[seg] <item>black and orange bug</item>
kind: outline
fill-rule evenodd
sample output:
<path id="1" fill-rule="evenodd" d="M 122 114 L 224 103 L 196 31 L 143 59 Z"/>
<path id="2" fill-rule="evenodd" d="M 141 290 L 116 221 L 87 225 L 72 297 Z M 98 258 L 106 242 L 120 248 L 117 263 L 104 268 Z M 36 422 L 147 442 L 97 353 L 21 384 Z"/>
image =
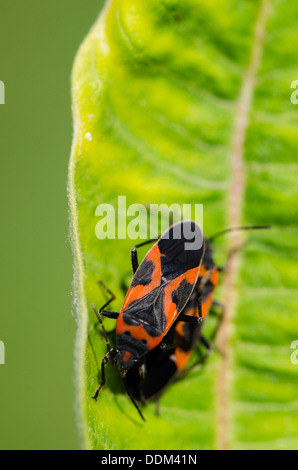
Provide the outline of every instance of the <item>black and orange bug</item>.
<path id="1" fill-rule="evenodd" d="M 213 299 L 213 294 L 218 282 L 219 270 L 213 261 L 211 243 L 216 237 L 232 230 L 242 230 L 268 228 L 263 226 L 244 227 L 222 231 L 207 241 L 203 239 L 200 228 L 195 222 L 184 221 L 169 228 L 152 248 L 139 267 L 137 257 L 137 248 L 153 242 L 149 240 L 133 248 L 131 254 L 134 277 L 120 313 L 107 311 L 107 307 L 116 297 L 107 289 L 112 298 L 100 309 L 99 314 L 93 305 L 93 308 L 102 326 L 109 351 L 102 361 L 101 371 L 102 380 L 93 398 L 96 400 L 105 383 L 105 365 L 111 361 L 118 365 L 128 394 L 143 420 L 144 418 L 136 401 L 146 401 L 159 392 L 175 378 L 178 371 L 182 370 L 190 356 L 198 339 L 210 350 L 210 346 L 200 333 L 202 324 L 210 309 Z M 117 320 L 116 333 L 117 347 L 111 348 L 100 317 L 100 315 Z M 146 392 L 143 379 L 145 374 L 151 391 Z M 169 369 L 166 374 L 160 374 L 160 363 Z M 174 231 L 180 228 L 180 238 L 175 238 Z M 192 238 L 183 236 L 184 232 L 193 234 Z M 143 384 L 143 391 L 139 387 L 140 380 Z M 186 243 L 194 249 L 186 249 Z M 159 349 L 160 344 L 165 350 Z"/>
<path id="2" fill-rule="evenodd" d="M 184 323 L 178 318 L 171 328 L 161 344 L 161 347 L 157 347 L 143 358 L 142 364 L 135 365 L 127 371 L 125 378 L 126 387 L 130 395 L 137 401 L 144 403 L 155 398 L 158 399 L 165 388 L 187 371 L 185 367 L 189 360 L 197 344 L 200 343 L 207 349 L 207 353 L 199 358 L 191 367 L 191 368 L 204 362 L 210 354 L 212 347 L 209 341 L 202 335 L 203 322 L 210 311 L 212 305 L 222 306 L 214 301 L 214 292 L 219 282 L 219 272 L 221 269 L 217 267 L 213 259 L 211 244 L 208 240 L 205 240 L 205 251 L 199 277 L 194 290 L 187 304 L 181 313 L 182 316 L 186 315 L 192 317 L 195 321 Z M 215 337 L 216 330 L 214 330 L 211 340 Z M 196 321 L 197 318 L 201 318 L 201 323 Z"/>
<path id="3" fill-rule="evenodd" d="M 213 259 L 211 243 L 218 237 L 230 231 L 239 230 L 268 229 L 268 226 L 251 226 L 224 230 L 205 241 L 205 251 L 199 277 L 195 288 L 181 315 L 193 316 L 194 318 L 201 317 L 203 321 L 199 323 L 181 323 L 178 318 L 162 342 L 162 348 L 156 348 L 144 357 L 141 365 L 134 365 L 127 373 L 125 379 L 127 389 L 135 401 L 145 403 L 150 400 L 159 398 L 164 389 L 173 382 L 182 377 L 195 366 L 204 363 L 209 356 L 213 346 L 209 341 L 214 341 L 223 314 L 224 308 L 219 302 L 214 301 L 214 292 L 219 282 L 219 271 L 225 271 L 233 252 L 229 256 L 225 268 L 218 268 Z M 211 336 L 208 340 L 202 335 L 203 323 L 213 306 L 221 310 L 218 323 Z M 207 350 L 206 354 L 200 357 L 189 367 L 185 368 L 198 342 L 202 344 Z"/>
<path id="4" fill-rule="evenodd" d="M 112 361 L 117 364 L 124 379 L 128 369 L 141 361 L 143 357 L 160 344 L 178 317 L 183 322 L 192 322 L 194 318 L 187 315 L 180 315 L 192 294 L 199 276 L 205 248 L 202 231 L 194 221 L 182 221 L 172 226 L 163 234 L 149 251 L 142 263 L 138 267 L 137 248 L 154 241 L 150 240 L 137 246 L 131 250 L 132 265 L 134 276 L 120 312 L 112 312 L 105 310 L 114 299 L 112 293 L 110 300 L 100 309 L 99 315 L 93 305 L 95 313 L 102 325 L 100 315 L 116 319 L 116 346 L 111 348 L 107 337 L 105 333 L 108 351 L 102 362 L 101 368 L 102 380 L 93 398 L 96 400 L 105 383 L 105 365 Z M 129 395 L 142 418 L 144 419 L 141 412 L 128 391 Z M 198 317 L 195 321 L 199 323 L 202 319 Z"/>

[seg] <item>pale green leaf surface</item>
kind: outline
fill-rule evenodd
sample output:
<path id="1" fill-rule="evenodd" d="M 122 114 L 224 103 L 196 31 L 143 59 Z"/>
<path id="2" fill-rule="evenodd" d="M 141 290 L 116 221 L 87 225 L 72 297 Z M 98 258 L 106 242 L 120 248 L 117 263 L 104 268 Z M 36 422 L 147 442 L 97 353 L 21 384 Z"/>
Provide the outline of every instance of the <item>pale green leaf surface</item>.
<path id="1" fill-rule="evenodd" d="M 231 448 L 298 448 L 297 367 L 290 362 L 291 342 L 298 339 L 297 260 L 297 169 L 297 111 L 290 101 L 290 84 L 297 76 L 298 4 L 292 0 L 271 0 L 265 30 L 262 61 L 258 70 L 243 151 L 244 183 L 240 222 L 274 224 L 272 232 L 248 234 L 249 244 L 242 250 L 240 269 L 234 282 L 237 304 L 229 323 L 229 369 L 227 373 L 227 422 L 219 425 L 221 385 L 218 372 L 223 366 L 223 359 L 215 352 L 203 369 L 195 371 L 166 390 L 161 401 L 161 415 L 156 417 L 154 403 L 144 407 L 147 423 L 142 423 L 125 393 L 117 369 L 107 366 L 107 383 L 97 404 L 91 398 L 100 379 L 100 363 L 107 350 L 91 308 L 92 301 L 99 308 L 107 298 L 96 283 L 101 278 L 118 295 L 112 310 L 120 309 L 123 296 L 120 284 L 131 280 L 129 251 L 135 242 L 131 240 L 98 240 L 95 235 L 96 218 L 94 209 L 101 203 L 117 204 L 117 195 L 127 195 L 127 203 L 204 203 L 204 232 L 209 235 L 231 224 L 229 203 L 234 169 L 231 157 L 235 131 L 235 118 L 241 89 L 254 45 L 254 33 L 262 2 L 247 0 L 111 0 L 79 50 L 73 71 L 73 104 L 75 132 L 70 167 L 69 190 L 75 277 L 75 306 L 79 325 L 76 353 L 78 400 L 76 405 L 85 447 L 95 449 L 216 449 L 222 441 L 220 434 L 224 426 L 226 445 Z M 218 243 L 215 255 L 222 264 L 228 249 L 224 243 Z M 112 330 L 114 322 L 106 319 L 105 326 Z"/>

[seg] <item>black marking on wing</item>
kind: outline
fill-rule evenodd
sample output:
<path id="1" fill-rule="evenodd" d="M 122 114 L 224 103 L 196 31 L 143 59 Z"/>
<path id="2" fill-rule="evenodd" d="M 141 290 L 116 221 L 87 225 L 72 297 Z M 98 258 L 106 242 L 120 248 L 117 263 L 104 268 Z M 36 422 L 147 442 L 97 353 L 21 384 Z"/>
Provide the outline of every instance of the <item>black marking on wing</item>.
<path id="1" fill-rule="evenodd" d="M 158 242 L 158 246 L 161 254 L 161 266 L 162 274 L 167 280 L 171 280 L 177 277 L 191 269 L 199 266 L 201 262 L 204 253 L 203 236 L 200 228 L 195 222 L 189 221 L 183 221 L 179 224 L 176 224 L 170 228 L 160 239 Z"/>
<path id="2" fill-rule="evenodd" d="M 160 336 L 164 330 L 166 322 L 166 318 L 164 314 L 164 289 L 159 287 L 158 287 L 141 299 L 131 302 L 127 307 L 123 315 L 123 320 L 129 325 L 136 326 L 143 325 L 144 329 L 153 337 Z"/>
<path id="3" fill-rule="evenodd" d="M 183 279 L 183 280 L 180 284 L 177 289 L 173 291 L 171 297 L 172 297 L 172 301 L 176 304 L 176 308 L 178 312 L 181 312 L 191 295 L 194 286 L 190 283 L 188 283 L 186 279 Z"/>
<path id="4" fill-rule="evenodd" d="M 212 293 L 214 291 L 215 287 L 211 280 L 209 279 L 205 285 L 203 287 L 201 292 L 199 293 L 198 286 L 199 286 L 201 281 L 202 281 L 202 277 L 199 277 L 197 281 L 196 285 L 191 296 L 190 296 L 189 300 L 181 313 L 186 314 L 193 310 L 197 307 L 199 298 L 199 294 L 201 295 L 201 301 L 204 303 L 209 297 Z"/>
<path id="5" fill-rule="evenodd" d="M 198 303 L 198 292 L 197 285 L 196 285 L 189 299 L 182 312 L 180 313 L 186 314 L 195 309 Z M 198 279 L 198 280 L 199 281 L 201 278 Z"/>
<path id="6" fill-rule="evenodd" d="M 131 285 L 131 287 L 135 287 L 139 285 L 144 286 L 146 286 L 150 284 L 152 280 L 152 276 L 155 267 L 153 262 L 152 261 L 148 261 L 144 259 L 133 278 Z"/>

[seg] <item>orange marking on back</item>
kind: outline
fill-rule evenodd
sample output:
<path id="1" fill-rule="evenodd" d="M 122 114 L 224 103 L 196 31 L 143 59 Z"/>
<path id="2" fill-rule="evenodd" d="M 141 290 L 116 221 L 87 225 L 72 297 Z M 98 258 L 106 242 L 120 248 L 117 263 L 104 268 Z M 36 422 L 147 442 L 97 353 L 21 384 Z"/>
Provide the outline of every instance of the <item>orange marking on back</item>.
<path id="1" fill-rule="evenodd" d="M 154 270 L 152 274 L 152 278 L 151 283 L 146 286 L 139 285 L 135 287 L 130 287 L 122 307 L 117 321 L 116 332 L 117 336 L 125 332 L 129 332 L 133 338 L 134 338 L 138 341 L 146 340 L 149 351 L 159 344 L 174 322 L 181 310 L 177 312 L 176 305 L 172 300 L 172 294 L 179 286 L 183 280 L 185 280 L 194 287 L 200 272 L 200 266 L 194 268 L 189 270 L 167 284 L 163 287 L 165 291 L 164 298 L 164 312 L 166 319 L 166 325 L 162 334 L 157 337 L 153 337 L 148 334 L 142 324 L 137 326 L 127 325 L 123 319 L 123 315 L 131 302 L 141 299 L 151 292 L 157 287 L 161 285 L 162 277 L 160 259 L 161 255 L 157 244 L 152 247 L 145 259 L 147 261 L 152 261 L 154 265 Z"/>
<path id="2" fill-rule="evenodd" d="M 194 286 L 198 277 L 199 273 L 199 266 L 188 271 L 172 281 L 169 284 L 165 286 L 164 307 L 165 314 L 166 318 L 166 325 L 164 335 L 168 332 L 169 329 L 176 319 L 179 314 L 183 309 L 184 307 L 178 312 L 176 308 L 176 304 L 172 300 L 172 294 L 179 286 L 184 279 L 190 284 Z"/>
<path id="3" fill-rule="evenodd" d="M 180 348 L 176 348 L 175 351 L 175 362 L 178 370 L 180 370 L 185 366 L 189 359 L 191 355 L 192 351 L 190 352 L 186 352 L 184 351 Z"/>
<path id="4" fill-rule="evenodd" d="M 143 340 L 147 342 L 148 349 L 150 350 L 157 346 L 163 339 L 163 335 L 157 337 L 153 337 L 147 332 L 142 324 L 137 326 L 131 325 L 126 324 L 121 314 L 118 318 L 116 326 L 116 334 L 119 335 L 129 331 L 130 335 L 138 341 L 142 341 Z"/>
<path id="5" fill-rule="evenodd" d="M 193 351 L 185 351 L 179 347 L 176 347 L 174 352 L 175 362 L 178 370 L 181 370 L 187 363 Z M 207 316 L 211 307 L 214 294 L 214 291 L 212 291 L 206 300 L 202 304 L 202 316 L 204 320 Z M 210 279 L 213 284 L 215 289 L 219 282 L 219 273 L 217 269 L 215 269 L 210 277 Z M 178 322 L 175 328 L 175 333 L 178 337 L 183 338 L 183 322 Z M 197 305 L 190 311 L 189 311 L 187 315 L 192 316 L 199 317 L 199 309 Z M 205 276 L 210 272 L 202 265 L 200 272 L 200 276 Z"/>
<path id="6" fill-rule="evenodd" d="M 152 278 L 151 283 L 145 286 L 141 285 L 134 287 L 130 287 L 127 294 L 121 309 L 121 313 L 125 311 L 128 305 L 133 301 L 140 299 L 144 297 L 153 290 L 161 284 L 161 271 L 160 254 L 159 249 L 157 243 L 150 250 L 145 258 L 146 261 L 151 261 L 154 265 L 154 270 L 152 274 Z"/>
<path id="7" fill-rule="evenodd" d="M 131 353 L 127 351 L 126 351 L 123 356 L 123 362 L 128 362 L 131 356 Z"/>

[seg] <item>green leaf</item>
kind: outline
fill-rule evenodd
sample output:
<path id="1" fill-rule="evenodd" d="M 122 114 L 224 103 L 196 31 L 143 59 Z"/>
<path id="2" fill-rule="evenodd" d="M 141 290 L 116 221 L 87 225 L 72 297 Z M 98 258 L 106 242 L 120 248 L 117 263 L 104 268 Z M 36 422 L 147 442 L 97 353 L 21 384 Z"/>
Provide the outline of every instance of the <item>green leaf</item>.
<path id="1" fill-rule="evenodd" d="M 298 448 L 297 366 L 291 363 L 291 343 L 298 339 L 297 254 L 297 170 L 298 114 L 291 100 L 291 82 L 298 78 L 298 68 L 296 58 L 298 4 L 293 0 L 120 0 L 110 0 L 79 50 L 73 72 L 74 139 L 69 174 L 69 193 L 75 278 L 75 308 L 78 320 L 78 334 L 76 350 L 78 401 L 78 416 L 85 447 L 95 449 L 175 449 L 254 448 L 273 449 Z M 90 303 L 100 307 L 108 297 L 99 288 L 97 282 L 102 279 L 117 297 L 111 308 L 118 311 L 124 298 L 121 284 L 130 282 L 130 249 L 136 243 L 132 240 L 98 240 L 95 235 L 96 207 L 103 202 L 117 206 L 118 194 L 127 196 L 127 204 L 176 203 L 204 204 L 204 232 L 209 235 L 226 227 L 247 223 L 273 225 L 271 232 L 242 234 L 224 238 L 215 245 L 215 258 L 222 264 L 230 247 L 248 241 L 234 259 L 218 293 L 218 298 L 227 303 L 227 311 L 217 340 L 225 356 L 214 353 L 203 369 L 194 371 L 167 389 L 161 398 L 161 415 L 156 417 L 154 403 L 145 406 L 146 423 L 142 423 L 124 391 L 117 369 L 107 365 L 107 383 L 96 404 L 91 398 L 100 380 L 100 363 L 107 350 Z M 106 329 L 112 329 L 115 322 L 106 319 Z"/>

